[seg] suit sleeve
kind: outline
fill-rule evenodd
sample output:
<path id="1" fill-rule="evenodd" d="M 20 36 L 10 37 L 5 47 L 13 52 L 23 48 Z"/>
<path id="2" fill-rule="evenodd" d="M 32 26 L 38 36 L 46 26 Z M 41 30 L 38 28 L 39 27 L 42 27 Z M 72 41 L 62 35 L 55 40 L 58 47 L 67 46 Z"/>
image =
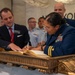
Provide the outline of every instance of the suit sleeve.
<path id="1" fill-rule="evenodd" d="M 29 42 L 30 45 L 30 39 L 27 28 L 25 26 L 24 32 L 25 30 L 24 35 L 24 40 L 25 38 L 24 43 L 26 46 Z"/>
<path id="2" fill-rule="evenodd" d="M 7 48 L 10 43 L 10 42 L 5 41 L 0 39 L 0 47 L 7 49 Z"/>

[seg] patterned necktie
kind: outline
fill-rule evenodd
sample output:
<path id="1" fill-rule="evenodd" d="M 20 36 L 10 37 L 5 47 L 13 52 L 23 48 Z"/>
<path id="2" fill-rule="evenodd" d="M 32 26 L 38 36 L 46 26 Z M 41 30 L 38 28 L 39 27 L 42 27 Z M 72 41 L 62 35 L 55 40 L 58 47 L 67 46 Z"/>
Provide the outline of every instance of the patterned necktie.
<path id="1" fill-rule="evenodd" d="M 14 40 L 14 34 L 12 30 L 12 28 L 9 28 L 11 40 L 10 40 L 13 44 Z"/>

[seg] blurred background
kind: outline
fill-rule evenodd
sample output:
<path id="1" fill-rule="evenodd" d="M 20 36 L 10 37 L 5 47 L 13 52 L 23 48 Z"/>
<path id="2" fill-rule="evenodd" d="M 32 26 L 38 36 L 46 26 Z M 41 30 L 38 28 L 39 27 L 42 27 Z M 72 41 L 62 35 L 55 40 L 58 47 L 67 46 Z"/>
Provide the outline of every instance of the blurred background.
<path id="1" fill-rule="evenodd" d="M 11 9 L 12 9 L 12 10 L 14 14 L 15 19 L 15 23 L 19 23 L 20 24 L 28 26 L 27 25 L 27 19 L 30 17 L 35 17 L 37 21 L 39 17 L 44 16 L 45 16 L 51 12 L 55 10 L 53 9 L 54 7 L 55 2 L 58 1 L 60 0 L 57 0 L 0 0 L 0 11 L 3 7 L 7 7 Z M 63 1 L 67 3 L 65 3 L 66 10 L 65 17 L 72 19 L 75 19 L 75 0 L 61 0 L 59 1 Z M 71 2 L 68 2 L 69 1 Z"/>

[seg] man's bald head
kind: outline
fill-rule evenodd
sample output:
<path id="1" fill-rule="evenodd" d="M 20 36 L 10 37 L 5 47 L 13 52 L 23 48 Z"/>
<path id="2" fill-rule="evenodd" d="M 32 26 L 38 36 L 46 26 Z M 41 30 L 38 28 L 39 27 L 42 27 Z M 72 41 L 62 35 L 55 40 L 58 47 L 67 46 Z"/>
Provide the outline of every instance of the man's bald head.
<path id="1" fill-rule="evenodd" d="M 64 14 L 66 10 L 64 4 L 60 2 L 59 2 L 55 4 L 54 7 L 54 11 L 58 13 L 63 17 L 61 18 L 64 18 Z"/>

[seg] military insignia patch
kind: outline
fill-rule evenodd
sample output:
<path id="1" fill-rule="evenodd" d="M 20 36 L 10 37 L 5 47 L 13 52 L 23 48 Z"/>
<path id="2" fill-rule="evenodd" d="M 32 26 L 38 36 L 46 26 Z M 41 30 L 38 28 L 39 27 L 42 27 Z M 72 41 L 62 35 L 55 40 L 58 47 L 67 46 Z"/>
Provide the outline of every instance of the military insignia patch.
<path id="1" fill-rule="evenodd" d="M 57 38 L 55 42 L 57 42 L 62 41 L 63 37 L 60 33 L 59 36 Z"/>

